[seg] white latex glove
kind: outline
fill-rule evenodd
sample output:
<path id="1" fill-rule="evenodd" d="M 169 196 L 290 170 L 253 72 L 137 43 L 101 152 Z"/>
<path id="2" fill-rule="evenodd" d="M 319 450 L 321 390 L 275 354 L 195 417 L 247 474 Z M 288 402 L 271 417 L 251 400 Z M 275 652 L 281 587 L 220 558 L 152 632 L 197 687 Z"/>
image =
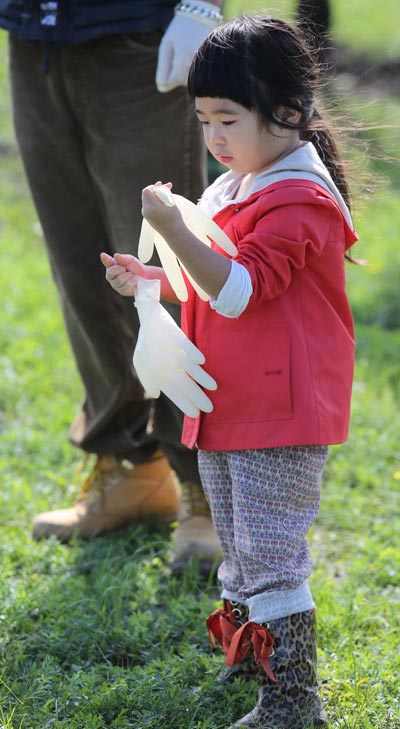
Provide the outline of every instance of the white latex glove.
<path id="1" fill-rule="evenodd" d="M 203 291 L 186 270 L 163 237 L 153 229 L 149 222 L 144 219 L 142 225 L 138 247 L 138 257 L 141 262 L 146 263 L 151 259 L 155 245 L 163 269 L 173 289 L 180 301 L 186 301 L 188 297 L 186 285 L 181 270 L 182 266 L 199 296 L 206 301 L 209 297 L 207 293 Z M 233 256 L 237 255 L 237 248 L 222 229 L 196 205 L 182 196 L 173 194 L 166 185 L 154 186 L 154 194 L 167 206 L 177 205 L 181 213 L 186 226 L 201 240 L 210 247 L 210 238 L 215 241 L 221 249 Z"/>
<path id="2" fill-rule="evenodd" d="M 187 337 L 160 303 L 160 280 L 147 280 L 137 277 L 137 293 L 135 297 L 135 305 L 137 309 L 140 323 L 138 338 L 133 357 L 133 363 L 139 378 L 147 394 L 152 398 L 158 398 L 161 391 L 166 395 L 188 416 L 197 417 L 201 411 L 211 412 L 213 408 L 212 402 L 201 388 L 212 390 L 217 389 L 217 383 L 200 365 L 205 362 L 204 356 Z"/>
<path id="3" fill-rule="evenodd" d="M 177 87 L 186 85 L 190 65 L 196 51 L 210 31 L 218 25 L 220 20 L 193 12 L 183 12 L 176 8 L 174 17 L 168 26 L 162 39 L 159 49 L 156 76 L 156 86 L 159 92 L 167 92 Z M 193 0 L 193 6 L 205 11 L 218 12 L 218 7 L 211 3 L 200 0 Z"/>

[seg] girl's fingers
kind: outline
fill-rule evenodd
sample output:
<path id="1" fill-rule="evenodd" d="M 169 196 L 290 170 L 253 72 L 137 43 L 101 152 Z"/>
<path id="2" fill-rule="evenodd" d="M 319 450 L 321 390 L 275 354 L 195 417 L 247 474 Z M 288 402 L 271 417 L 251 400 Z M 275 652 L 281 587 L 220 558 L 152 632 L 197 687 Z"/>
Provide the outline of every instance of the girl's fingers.
<path id="1" fill-rule="evenodd" d="M 131 279 L 123 280 L 119 280 L 117 285 L 113 284 L 113 287 L 119 294 L 127 296 L 131 296 L 135 295 L 137 287 L 134 277 L 129 278 Z"/>
<path id="2" fill-rule="evenodd" d="M 119 293 L 125 295 L 132 295 L 132 292 L 136 290 L 136 284 L 135 277 L 128 272 L 121 274 L 112 280 L 108 280 L 113 289 Z"/>
<path id="3" fill-rule="evenodd" d="M 102 252 L 100 256 L 102 262 L 106 268 L 106 279 L 115 291 L 124 296 L 135 296 L 137 287 L 135 280 L 135 274 L 131 271 L 127 270 L 127 265 L 119 265 L 117 259 L 122 262 L 122 259 L 126 259 L 126 263 L 128 264 L 135 260 L 133 256 L 118 254 L 116 254 L 115 258 L 106 253 Z"/>
<path id="4" fill-rule="evenodd" d="M 123 286 L 127 282 L 131 281 L 133 278 L 132 274 L 128 272 L 124 272 L 119 275 L 114 279 L 116 284 L 119 288 Z"/>
<path id="5" fill-rule="evenodd" d="M 132 273 L 139 275 L 143 275 L 143 270 L 144 268 L 142 263 L 138 259 L 131 255 L 127 254 L 115 254 L 115 258 L 116 262 Z"/>
<path id="6" fill-rule="evenodd" d="M 103 252 L 99 255 L 102 262 L 107 268 L 117 264 L 122 265 L 126 267 L 130 264 L 134 263 L 138 261 L 133 255 L 127 254 L 115 253 L 113 257 L 107 253 Z"/>
<path id="7" fill-rule="evenodd" d="M 113 280 L 119 276 L 124 274 L 127 273 L 125 267 L 114 264 L 114 265 L 107 267 L 106 273 L 106 277 L 109 281 Z M 129 273 L 129 276 L 131 276 L 131 273 Z"/>
<path id="8" fill-rule="evenodd" d="M 115 261 L 116 261 L 122 265 L 127 266 L 130 264 L 134 264 L 138 259 L 137 259 L 133 256 L 129 254 L 116 253 L 115 256 Z"/>
<path id="9" fill-rule="evenodd" d="M 111 256 L 108 254 L 104 252 L 100 253 L 100 258 L 104 266 L 107 267 L 111 266 L 115 263 L 115 259 Z"/>
<path id="10" fill-rule="evenodd" d="M 170 188 L 172 188 L 172 182 L 163 183 L 162 181 L 156 181 L 154 184 L 154 186 L 158 186 L 162 185 L 166 186 Z M 146 189 L 153 187 L 148 185 Z"/>

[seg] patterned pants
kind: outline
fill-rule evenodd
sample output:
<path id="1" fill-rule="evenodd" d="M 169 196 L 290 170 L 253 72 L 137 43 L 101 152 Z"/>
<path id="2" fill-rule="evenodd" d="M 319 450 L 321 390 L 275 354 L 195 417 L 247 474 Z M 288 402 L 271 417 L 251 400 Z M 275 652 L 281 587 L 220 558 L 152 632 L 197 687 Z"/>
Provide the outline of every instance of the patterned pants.
<path id="1" fill-rule="evenodd" d="M 312 563 L 306 535 L 317 515 L 319 509 L 321 478 L 328 451 L 326 446 L 300 446 L 260 450 L 219 452 L 199 451 L 199 467 L 203 485 L 212 513 L 214 524 L 220 539 L 224 556 L 218 575 L 223 587 L 222 597 L 248 604 L 250 610 L 249 618 L 259 623 L 311 609 L 314 605 L 307 581 L 312 569 Z"/>

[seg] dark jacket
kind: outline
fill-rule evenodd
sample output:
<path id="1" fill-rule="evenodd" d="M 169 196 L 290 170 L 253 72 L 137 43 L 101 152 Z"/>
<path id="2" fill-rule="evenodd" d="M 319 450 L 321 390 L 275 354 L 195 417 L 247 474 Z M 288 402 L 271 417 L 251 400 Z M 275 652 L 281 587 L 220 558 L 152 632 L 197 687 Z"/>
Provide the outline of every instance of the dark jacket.
<path id="1" fill-rule="evenodd" d="M 113 34 L 157 31 L 165 28 L 172 18 L 176 0 L 64 0 L 41 2 L 37 0 L 0 0 L 0 27 L 14 34 L 23 40 L 30 42 L 36 41 L 61 45 L 76 44 Z"/>

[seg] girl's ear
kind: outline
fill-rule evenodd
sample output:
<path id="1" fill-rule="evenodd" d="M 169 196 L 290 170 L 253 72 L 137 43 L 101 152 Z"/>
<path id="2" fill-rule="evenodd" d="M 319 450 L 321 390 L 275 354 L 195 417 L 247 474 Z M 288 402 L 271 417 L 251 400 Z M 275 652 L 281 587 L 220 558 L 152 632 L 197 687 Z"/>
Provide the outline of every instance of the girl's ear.
<path id="1" fill-rule="evenodd" d="M 291 125 L 296 126 L 298 125 L 301 119 L 301 112 L 295 109 L 283 106 L 279 106 L 277 110 L 276 116 L 277 120 L 278 120 Z"/>

